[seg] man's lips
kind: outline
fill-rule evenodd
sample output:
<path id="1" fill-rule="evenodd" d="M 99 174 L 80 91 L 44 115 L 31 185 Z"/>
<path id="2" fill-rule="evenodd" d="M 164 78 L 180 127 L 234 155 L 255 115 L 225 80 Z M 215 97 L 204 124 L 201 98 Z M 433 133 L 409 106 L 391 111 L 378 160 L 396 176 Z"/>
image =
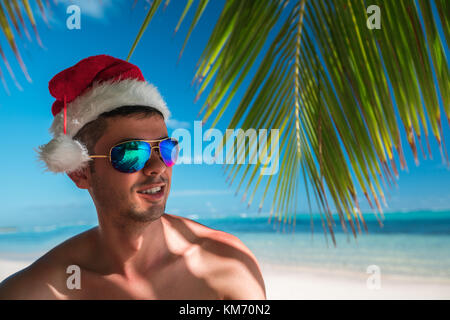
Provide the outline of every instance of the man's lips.
<path id="1" fill-rule="evenodd" d="M 143 187 L 138 190 L 137 191 L 137 192 L 141 192 L 147 190 L 157 187 L 165 188 L 165 184 L 163 183 L 159 183 L 157 184 L 150 184 Z"/>
<path id="2" fill-rule="evenodd" d="M 165 190 L 165 184 L 155 184 L 153 185 L 149 185 L 137 191 L 138 195 L 143 198 L 147 200 L 154 201 L 158 201 L 164 198 Z M 154 188 L 156 187 L 161 187 L 161 188 L 158 192 L 154 193 L 142 193 L 142 191 Z"/>

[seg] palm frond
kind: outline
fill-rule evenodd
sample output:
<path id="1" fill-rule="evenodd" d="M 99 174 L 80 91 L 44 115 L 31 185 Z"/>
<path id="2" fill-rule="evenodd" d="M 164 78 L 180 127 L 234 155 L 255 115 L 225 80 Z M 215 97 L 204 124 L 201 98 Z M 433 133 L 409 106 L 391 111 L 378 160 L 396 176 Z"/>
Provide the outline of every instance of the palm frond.
<path id="1" fill-rule="evenodd" d="M 250 79 L 242 97 L 237 104 L 228 128 L 279 130 L 280 167 L 276 176 L 263 177 L 258 172 L 264 166 L 260 162 L 253 167 L 236 163 L 226 166 L 227 181 L 232 185 L 238 178 L 237 192 L 243 191 L 243 201 L 249 196 L 248 206 L 252 204 L 257 190 L 263 189 L 259 210 L 272 187 L 273 195 L 270 217 L 290 224 L 299 182 L 302 175 L 311 213 L 311 195 L 316 200 L 325 234 L 331 236 L 334 243 L 335 211 L 343 230 L 352 232 L 354 237 L 367 228 L 360 206 L 358 190 L 363 194 L 382 226 L 385 191 L 397 183 L 398 169 L 408 170 L 401 139 L 403 129 L 417 165 L 420 157 L 432 157 L 429 141 L 430 133 L 434 136 L 439 145 L 443 159 L 449 164 L 442 126 L 443 115 L 450 123 L 449 68 L 445 48 L 449 41 L 450 2 L 443 0 L 370 1 L 381 9 L 381 29 L 367 29 L 368 15 L 365 0 L 341 1 L 326 0 L 272 1 L 253 1 L 227 0 L 199 60 L 194 80 L 200 84 L 197 98 L 208 91 L 200 111 L 205 122 L 214 116 L 210 127 L 215 127 L 232 105 L 237 91 L 244 86 L 244 79 Z M 201 0 L 182 49 L 208 2 Z M 237 146 L 237 156 L 255 156 L 254 147 L 245 144 Z M 177 31 L 193 1 L 189 0 L 177 26 Z M 221 147 L 233 141 L 225 137 Z M 433 15 L 433 5 L 438 13 Z M 442 28 L 442 37 L 438 25 Z"/>
<path id="2" fill-rule="evenodd" d="M 5 36 L 9 46 L 13 52 L 18 62 L 23 73 L 28 81 L 31 82 L 31 78 L 28 73 L 26 66 L 22 58 L 14 34 L 14 30 L 22 39 L 22 31 L 30 42 L 31 40 L 22 11 L 22 5 L 25 12 L 26 16 L 34 31 L 38 43 L 42 48 L 43 45 L 40 39 L 32 9 L 28 0 L 22 0 L 20 5 L 19 0 L 5 0 L 0 3 L 0 28 Z M 0 54 L 5 65 L 14 83 L 19 90 L 23 90 L 20 84 L 19 84 L 1 45 L 0 46 Z M 45 22 L 48 27 L 48 21 L 45 12 L 45 8 L 43 3 L 41 0 L 37 0 L 37 4 Z M 9 95 L 9 90 L 3 75 L 0 70 L 0 76 L 5 90 Z M 49 8 L 49 3 L 47 0 L 46 4 Z"/>
<path id="3" fill-rule="evenodd" d="M 159 7 L 162 1 L 163 0 L 155 0 L 152 4 L 146 17 L 133 44 L 131 49 L 126 60 L 128 61 L 130 58 L 140 40 L 148 26 L 153 16 Z"/>
<path id="4" fill-rule="evenodd" d="M 37 28 L 33 13 L 31 9 L 31 7 L 28 0 L 22 0 L 23 5 L 25 9 L 25 11 L 30 22 L 35 33 L 36 38 L 38 42 L 39 46 L 43 47 L 43 45 L 40 39 L 40 37 Z"/>

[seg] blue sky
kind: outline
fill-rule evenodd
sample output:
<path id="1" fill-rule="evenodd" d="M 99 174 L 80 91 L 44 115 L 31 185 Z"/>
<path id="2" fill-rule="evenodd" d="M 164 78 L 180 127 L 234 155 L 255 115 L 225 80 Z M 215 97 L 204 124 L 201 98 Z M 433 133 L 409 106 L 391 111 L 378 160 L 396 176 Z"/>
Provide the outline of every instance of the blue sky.
<path id="1" fill-rule="evenodd" d="M 33 82 L 28 84 L 2 34 L 0 42 L 24 91 L 17 90 L 2 63 L 1 67 L 10 91 L 10 95 L 0 88 L 0 133 L 4 139 L 0 160 L 0 171 L 2 182 L 0 189 L 0 225 L 10 224 L 28 219 L 36 221 L 56 219 L 64 220 L 67 212 L 71 219 L 79 213 L 79 219 L 91 219 L 96 217 L 90 196 L 85 190 L 79 190 L 67 176 L 44 172 L 33 149 L 49 141 L 51 137 L 48 131 L 52 121 L 51 106 L 54 100 L 48 92 L 48 81 L 58 72 L 73 65 L 83 58 L 98 54 L 108 54 L 122 59 L 126 58 L 146 14 L 147 2 L 140 0 L 135 8 L 131 9 L 131 1 L 113 0 L 93 1 L 60 1 L 58 7 L 52 6 L 51 28 L 47 27 L 40 16 L 36 15 L 39 33 L 45 48 L 39 48 L 33 36 L 33 42 L 17 39 L 21 53 Z M 179 63 L 177 59 L 193 14 L 192 10 L 176 36 L 172 35 L 186 1 L 172 1 L 165 12 L 158 11 L 130 60 L 140 67 L 146 79 L 157 86 L 171 110 L 174 121 L 169 131 L 178 126 L 193 130 L 193 121 L 198 120 L 197 116 L 202 100 L 194 104 L 195 88 L 190 86 L 198 59 L 224 3 L 224 1 L 211 1 L 191 37 Z M 210 216 L 243 214 L 256 215 L 259 196 L 255 198 L 254 205 L 248 211 L 246 204 L 240 201 L 242 194 L 235 196 L 236 182 L 230 189 L 226 183 L 220 165 L 192 165 L 175 166 L 173 172 L 172 191 L 166 208 L 167 212 L 184 216 Z M 403 143 L 410 172 L 400 172 L 397 188 L 385 190 L 390 210 L 441 209 L 450 208 L 450 171 L 442 163 L 436 141 L 430 137 L 434 160 L 421 160 L 420 166 L 416 168 L 408 144 Z M 81 6 L 81 30 L 68 30 L 65 23 L 68 16 L 65 11 L 71 2 Z M 299 210 L 306 211 L 307 206 L 301 188 Z M 217 126 L 223 129 L 233 114 L 229 112 Z M 448 123 L 444 123 L 445 140 L 450 143 Z M 269 213 L 270 194 L 263 209 L 263 213 Z M 367 208 L 366 201 L 361 198 L 363 208 Z"/>

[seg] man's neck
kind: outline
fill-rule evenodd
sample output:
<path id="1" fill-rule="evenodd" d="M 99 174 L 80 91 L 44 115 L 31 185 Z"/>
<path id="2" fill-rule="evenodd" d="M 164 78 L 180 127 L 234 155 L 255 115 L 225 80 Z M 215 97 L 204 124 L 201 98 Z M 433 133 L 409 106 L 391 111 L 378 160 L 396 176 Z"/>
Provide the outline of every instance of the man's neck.
<path id="1" fill-rule="evenodd" d="M 116 223 L 100 221 L 98 232 L 98 243 L 103 260 L 105 263 L 104 267 L 110 272 L 119 274 L 130 280 L 143 274 L 152 267 L 157 265 L 168 254 L 168 248 L 166 242 L 162 218 L 150 222 L 138 222 Z"/>

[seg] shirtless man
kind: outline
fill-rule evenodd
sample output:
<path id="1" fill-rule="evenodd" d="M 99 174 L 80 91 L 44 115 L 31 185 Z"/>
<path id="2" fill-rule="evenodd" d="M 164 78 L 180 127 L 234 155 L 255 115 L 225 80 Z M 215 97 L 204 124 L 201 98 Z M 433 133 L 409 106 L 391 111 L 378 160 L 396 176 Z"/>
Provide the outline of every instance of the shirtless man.
<path id="1" fill-rule="evenodd" d="M 165 213 L 165 208 L 171 186 L 172 168 L 165 163 L 157 146 L 168 134 L 163 114 L 159 110 L 146 106 L 123 106 L 99 115 L 97 119 L 87 123 L 73 138 L 86 145 L 90 155 L 108 155 L 112 147 L 123 141 L 134 140 L 147 140 L 152 147 L 150 157 L 142 169 L 131 173 L 119 172 L 108 158 L 92 158 L 88 166 L 67 174 L 79 188 L 88 190 L 96 207 L 99 225 L 60 244 L 28 267 L 4 280 L 0 285 L 0 299 L 266 299 L 265 285 L 255 256 L 237 237 L 224 232 L 212 229 L 188 219 Z M 80 289 L 68 286 L 68 266 L 78 266 L 80 271 Z M 153 194 L 143 194 L 144 190 L 157 188 L 161 190 Z"/>

